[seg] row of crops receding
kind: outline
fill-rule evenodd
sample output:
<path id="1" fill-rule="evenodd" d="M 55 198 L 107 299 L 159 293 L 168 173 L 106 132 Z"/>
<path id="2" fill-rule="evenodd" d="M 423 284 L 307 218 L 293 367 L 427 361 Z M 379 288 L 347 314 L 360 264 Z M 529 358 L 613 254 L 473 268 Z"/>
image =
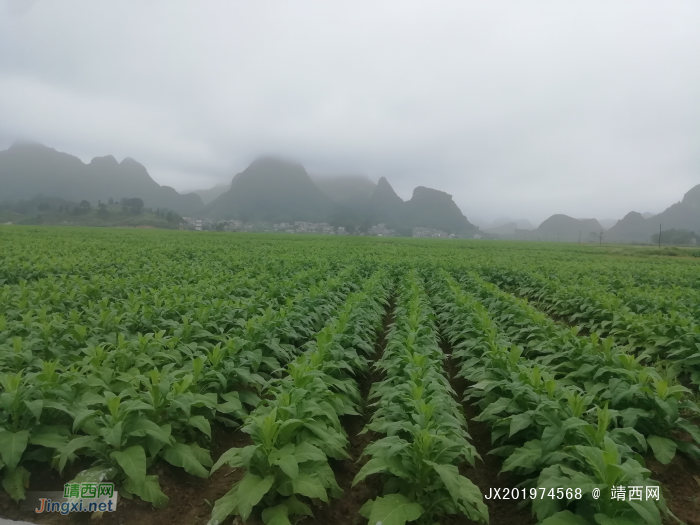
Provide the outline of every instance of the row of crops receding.
<path id="1" fill-rule="evenodd" d="M 180 232 L 64 230 L 0 228 L 0 478 L 0 517 L 30 519 L 17 505 L 34 489 L 62 491 L 65 483 L 113 482 L 121 500 L 115 514 L 103 516 L 104 524 L 118 523 L 120 512 L 129 512 L 129 523 L 289 524 L 316 525 L 324 509 L 335 508 L 337 525 L 450 525 L 465 523 L 539 523 L 547 525 L 609 525 L 689 523 L 700 507 L 654 476 L 664 467 L 700 476 L 700 410 L 696 403 L 700 378 L 698 262 L 608 258 L 589 247 L 538 248 L 536 244 L 301 237 Z M 498 513 L 479 474 L 486 455 L 498 457 L 498 469 L 519 496 L 506 514 Z M 489 444 L 472 439 L 471 426 L 488 429 Z M 619 497 L 620 488 L 637 488 L 644 497 Z M 180 521 L 170 509 L 200 509 Z M 189 482 L 187 499 L 172 488 Z M 347 463 L 358 465 L 348 479 Z"/>

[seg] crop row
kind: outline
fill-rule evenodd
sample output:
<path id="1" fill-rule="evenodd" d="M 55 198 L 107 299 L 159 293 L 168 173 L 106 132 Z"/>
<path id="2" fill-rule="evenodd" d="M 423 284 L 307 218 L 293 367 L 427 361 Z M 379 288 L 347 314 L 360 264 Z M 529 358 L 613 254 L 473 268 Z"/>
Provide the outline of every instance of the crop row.
<path id="1" fill-rule="evenodd" d="M 566 285 L 548 280 L 535 274 L 517 271 L 494 270 L 486 274 L 488 279 L 506 290 L 534 300 L 546 311 L 599 334 L 612 337 L 617 344 L 628 346 L 636 351 L 639 359 L 662 363 L 671 367 L 674 372 L 684 374 L 693 384 L 700 385 L 700 324 L 674 310 L 668 314 L 661 312 L 634 313 L 618 297 L 584 286 Z"/>
<path id="2" fill-rule="evenodd" d="M 399 280 L 393 323 L 388 331 L 384 353 L 375 365 L 376 370 L 384 374 L 384 379 L 371 387 L 370 400 L 374 400 L 375 411 L 366 429 L 383 436 L 367 446 L 363 454 L 371 457 L 356 476 L 353 485 L 372 475 L 381 474 L 385 494 L 367 502 L 360 511 L 370 524 L 402 525 L 407 521 L 433 525 L 443 515 L 462 514 L 475 521 L 488 522 L 488 512 L 479 489 L 470 480 L 459 473 L 458 466 L 466 462 L 473 466 L 477 454 L 470 442 L 460 404 L 453 398 L 455 394 L 444 374 L 445 357 L 439 346 L 431 309 L 423 289 L 423 282 L 415 270 L 410 270 Z"/>
<path id="3" fill-rule="evenodd" d="M 595 332 L 588 337 L 578 337 L 576 329 L 563 328 L 533 307 L 473 275 L 463 275 L 460 281 L 488 308 L 489 313 L 512 343 L 520 345 L 524 350 L 524 356 L 548 367 L 557 379 L 565 383 L 583 387 L 594 403 L 602 405 L 606 403 L 618 413 L 622 425 L 640 432 L 647 439 L 659 461 L 668 464 L 677 450 L 700 459 L 700 448 L 683 438 L 691 438 L 700 444 L 700 429 L 685 418 L 700 415 L 700 409 L 689 399 L 690 390 L 674 382 L 673 378 L 652 367 L 645 366 L 624 347 L 615 345 L 612 337 L 601 340 Z"/>
<path id="4" fill-rule="evenodd" d="M 650 277 L 646 279 L 639 275 L 631 272 L 623 273 L 619 271 L 609 274 L 597 272 L 595 267 L 591 268 L 587 265 L 554 265 L 550 264 L 533 268 L 522 268 L 517 271 L 536 275 L 559 285 L 583 287 L 600 295 L 607 294 L 619 300 L 621 305 L 638 314 L 661 312 L 666 315 L 677 314 L 690 318 L 696 322 L 700 321 L 700 291 L 685 284 L 659 282 Z"/>
<path id="5" fill-rule="evenodd" d="M 263 521 L 270 525 L 289 525 L 293 516 L 313 514 L 309 504 L 315 499 L 327 502 L 329 497 L 339 497 L 342 493 L 329 462 L 329 458 L 340 459 L 347 458 L 347 437 L 338 417 L 348 414 L 358 414 L 362 401 L 356 381 L 357 376 L 367 371 L 367 357 L 374 352 L 373 343 L 381 324 L 389 287 L 386 272 L 380 270 L 366 282 L 363 290 L 348 296 L 341 311 L 317 334 L 315 342 L 308 342 L 306 351 L 289 364 L 283 377 L 272 382 L 264 399 L 246 420 L 242 430 L 251 436 L 253 444 L 243 448 L 234 448 L 224 453 L 212 468 L 212 473 L 224 464 L 245 469 L 245 474 L 214 506 L 210 525 L 217 525 L 234 512 L 246 521 L 255 506 L 261 507 Z"/>
<path id="6" fill-rule="evenodd" d="M 644 435 L 633 427 L 648 428 L 647 423 L 636 425 L 639 419 L 648 416 L 643 405 L 634 408 L 628 404 L 653 399 L 662 406 L 665 401 L 675 414 L 678 425 L 678 399 L 686 389 L 677 385 L 669 386 L 650 369 L 637 369 L 639 382 L 631 387 L 637 394 L 625 399 L 609 399 L 602 389 L 571 380 L 571 373 L 564 373 L 548 361 L 555 353 L 537 343 L 523 349 L 512 341 L 513 327 L 528 325 L 522 319 L 528 317 L 526 305 L 510 301 L 494 287 L 473 277 L 464 280 L 468 294 L 444 271 L 434 282 L 433 296 L 439 309 L 439 319 L 453 347 L 453 357 L 462 363 L 461 375 L 473 383 L 466 396 L 483 410 L 478 419 L 492 425 L 492 441 L 498 445 L 491 453 L 505 457 L 503 471 L 512 471 L 527 478 L 523 486 L 547 491 L 561 489 L 567 497 L 533 499 L 533 510 L 543 523 L 604 524 L 613 523 L 612 519 L 627 519 L 626 523 L 661 524 L 661 515 L 668 513 L 661 494 L 658 501 L 618 501 L 608 497 L 613 486 L 655 486 L 640 456 L 650 446 L 662 461 L 670 461 L 677 444 L 667 437 Z M 563 353 L 573 369 L 587 367 L 597 355 L 602 373 L 624 375 L 626 369 L 609 343 L 596 342 L 595 336 L 588 344 L 579 346 L 573 341 Z M 598 499 L 591 497 L 593 489 L 600 489 L 605 496 Z M 627 408 L 608 408 L 616 402 Z M 673 422 L 673 418 L 665 417 L 661 423 Z M 612 376 L 607 385 L 617 384 Z"/>
<path id="7" fill-rule="evenodd" d="M 231 324 L 225 332 L 217 335 L 205 331 L 201 325 L 183 323 L 169 336 L 163 331 L 142 335 L 119 332 L 113 340 L 105 336 L 96 343 L 72 340 L 68 348 L 59 346 L 62 339 L 28 348 L 17 336 L 0 346 L 0 359 L 11 371 L 1 373 L 0 449 L 4 488 L 16 499 L 22 499 L 30 474 L 21 464 L 30 460 L 46 462 L 61 471 L 79 455 L 93 457 L 93 467 L 78 476 L 77 480 L 112 479 L 119 483 L 123 494 L 134 494 L 157 505 L 164 505 L 168 500 L 160 491 L 157 476 L 146 476 L 146 468 L 159 457 L 193 474 L 206 477 L 211 461 L 205 446 L 211 435 L 211 422 L 215 420 L 231 426 L 247 414 L 244 405 L 255 406 L 259 399 L 256 393 L 269 375 L 297 355 L 297 348 L 307 341 L 340 306 L 362 275 L 350 267 L 321 285 L 302 290 L 283 307 L 275 311 L 268 309 L 255 316 Z M 205 337 L 183 341 L 183 333 L 188 326 L 207 333 Z M 57 358 L 49 360 L 44 352 L 57 350 Z"/>

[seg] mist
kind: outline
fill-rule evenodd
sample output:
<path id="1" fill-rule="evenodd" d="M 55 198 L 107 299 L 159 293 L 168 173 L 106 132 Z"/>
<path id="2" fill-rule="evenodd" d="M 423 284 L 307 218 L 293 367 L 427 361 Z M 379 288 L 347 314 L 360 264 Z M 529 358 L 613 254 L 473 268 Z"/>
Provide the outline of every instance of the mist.
<path id="1" fill-rule="evenodd" d="M 420 185 L 449 192 L 466 216 L 492 220 L 502 215 L 539 222 L 554 213 L 615 220 L 631 210 L 660 212 L 700 181 L 700 4 L 696 2 L 459 2 L 239 2 L 174 3 L 165 1 L 109 3 L 65 0 L 61 2 L 16 0 L 0 6 L 0 149 L 19 139 L 34 140 L 89 161 L 94 156 L 132 157 L 145 165 L 156 180 L 182 191 L 207 188 L 227 182 L 259 155 L 275 154 L 302 162 L 310 174 L 363 174 L 375 182 L 384 175 L 404 200 Z"/>

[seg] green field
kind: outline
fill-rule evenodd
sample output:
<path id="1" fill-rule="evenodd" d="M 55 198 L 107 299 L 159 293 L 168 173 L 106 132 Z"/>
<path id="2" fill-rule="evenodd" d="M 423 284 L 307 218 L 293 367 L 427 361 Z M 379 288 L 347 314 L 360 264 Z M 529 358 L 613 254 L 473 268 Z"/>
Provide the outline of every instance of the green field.
<path id="1" fill-rule="evenodd" d="M 677 523 L 700 523 L 700 411 L 695 403 L 700 383 L 700 260 L 697 251 L 552 243 L 214 233 L 154 230 L 0 226 L 0 474 L 4 491 L 0 496 L 0 517 L 69 524 L 71 516 L 35 516 L 17 507 L 26 490 L 61 490 L 67 482 L 112 481 L 123 498 L 116 512 L 103 515 L 101 523 L 215 523 L 377 525 L 493 524 L 610 525 Z M 642 499 L 611 499 L 612 488 L 640 487 Z M 492 488 L 516 488 L 510 500 L 487 499 Z M 658 500 L 646 497 L 647 487 L 660 487 Z"/>

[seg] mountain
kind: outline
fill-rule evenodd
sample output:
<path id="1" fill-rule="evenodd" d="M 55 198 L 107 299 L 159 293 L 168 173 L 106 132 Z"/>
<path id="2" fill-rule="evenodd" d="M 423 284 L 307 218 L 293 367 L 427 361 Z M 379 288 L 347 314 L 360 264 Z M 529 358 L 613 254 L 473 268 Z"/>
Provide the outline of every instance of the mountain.
<path id="1" fill-rule="evenodd" d="M 606 241 L 613 242 L 649 242 L 652 233 L 650 225 L 642 214 L 633 211 L 627 214 L 605 233 Z"/>
<path id="2" fill-rule="evenodd" d="M 190 192 L 199 195 L 205 205 L 208 204 L 221 195 L 230 189 L 230 184 L 220 184 L 211 188 L 202 190 L 197 190 Z"/>
<path id="3" fill-rule="evenodd" d="M 400 225 L 411 226 L 405 225 L 406 213 L 405 203 L 396 193 L 385 177 L 381 177 L 378 182 L 370 198 L 368 208 L 369 222 L 376 224 L 381 223 L 386 223 L 393 227 Z"/>
<path id="4" fill-rule="evenodd" d="M 352 175 L 336 177 L 316 177 L 312 179 L 301 164 L 270 157 L 263 157 L 256 160 L 245 170 L 234 177 L 229 190 L 218 197 L 206 207 L 205 215 L 216 220 L 235 219 L 247 221 L 288 222 L 300 221 L 321 222 L 351 227 L 360 226 L 364 227 L 383 223 L 405 235 L 410 235 L 412 227 L 421 227 L 438 229 L 451 233 L 467 234 L 476 231 L 476 227 L 467 220 L 452 199 L 451 195 L 437 190 L 421 187 L 415 189 L 411 200 L 404 202 L 395 192 L 386 178 L 382 177 L 376 185 L 365 177 Z"/>
<path id="5" fill-rule="evenodd" d="M 363 203 L 363 206 L 367 204 L 377 184 L 365 176 L 361 175 L 346 175 L 328 176 L 312 175 L 310 179 L 332 200 L 338 202 L 343 202 L 354 201 Z"/>
<path id="6" fill-rule="evenodd" d="M 5 201 L 27 200 L 39 194 L 49 197 L 63 198 L 72 201 L 86 200 L 96 205 L 98 200 L 106 201 L 111 198 L 117 201 L 124 197 L 129 198 L 137 197 L 142 199 L 146 207 L 170 209 L 184 215 L 197 213 L 203 206 L 200 196 L 193 194 L 180 194 L 171 187 L 158 185 L 149 175 L 146 168 L 131 158 L 124 158 L 120 164 L 113 156 L 96 157 L 87 165 L 78 158 L 37 143 L 16 143 L 8 149 L 0 152 L 0 194 Z"/>
<path id="7" fill-rule="evenodd" d="M 650 226 L 650 230 L 656 232 L 661 223 L 663 230 L 674 229 L 679 229 L 700 232 L 700 185 L 697 185 L 684 194 L 682 201 L 674 204 L 662 212 L 647 219 L 647 222 Z"/>
<path id="8" fill-rule="evenodd" d="M 476 232 L 477 228 L 467 220 L 453 200 L 451 195 L 441 191 L 420 186 L 415 188 L 411 199 L 405 205 L 407 222 L 414 227 L 422 227 L 438 229 L 448 233 L 467 234 Z"/>
<path id="9" fill-rule="evenodd" d="M 342 223 L 347 225 L 363 223 L 366 217 L 370 198 L 377 185 L 364 175 L 353 175 L 321 176 L 310 176 L 318 188 L 336 204 L 335 222 Z"/>
<path id="10" fill-rule="evenodd" d="M 658 233 L 660 227 L 664 231 L 673 229 L 700 232 L 700 184 L 687 191 L 681 201 L 672 205 L 661 213 L 655 215 L 630 212 L 606 233 L 606 239 L 611 242 L 650 242 L 653 235 Z"/>
<path id="11" fill-rule="evenodd" d="M 529 220 L 525 219 L 519 219 L 515 221 L 513 222 L 515 222 L 518 229 L 525 230 L 533 230 L 535 229 L 531 222 Z"/>
<path id="12" fill-rule="evenodd" d="M 332 217 L 336 207 L 332 200 L 317 187 L 301 164 L 271 157 L 261 157 L 252 162 L 243 172 L 239 173 L 233 178 L 230 189 L 212 201 L 206 208 L 204 214 L 215 219 L 234 219 L 252 222 L 258 221 L 279 222 L 307 221 L 314 222 L 328 222 Z"/>
<path id="13" fill-rule="evenodd" d="M 574 241 L 580 239 L 587 239 L 591 233 L 599 233 L 603 228 L 596 219 L 578 219 L 562 214 L 555 214 L 544 221 L 534 232 L 542 236 L 542 235 L 549 240 L 559 239 L 561 241 Z"/>

